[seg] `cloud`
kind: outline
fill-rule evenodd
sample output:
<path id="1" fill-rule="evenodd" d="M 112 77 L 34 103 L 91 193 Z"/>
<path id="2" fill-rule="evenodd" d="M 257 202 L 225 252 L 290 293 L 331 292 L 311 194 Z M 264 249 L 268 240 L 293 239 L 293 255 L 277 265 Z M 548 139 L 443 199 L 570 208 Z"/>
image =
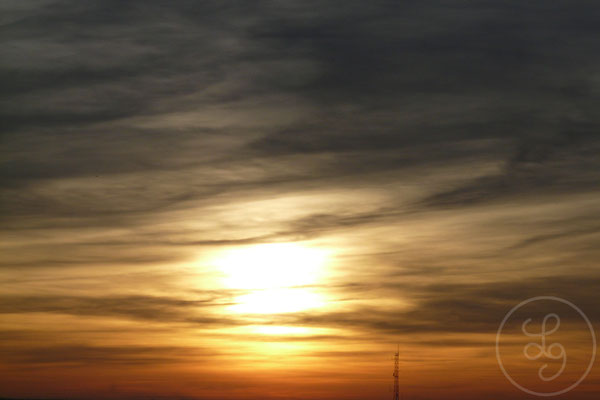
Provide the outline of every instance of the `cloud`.
<path id="1" fill-rule="evenodd" d="M 209 325 L 218 325 L 231 323 L 234 319 L 219 318 L 208 316 L 203 316 L 197 312 L 208 307 L 224 306 L 230 304 L 231 294 L 211 292 L 209 299 L 195 300 L 187 300 L 175 298 L 137 295 L 133 296 L 108 296 L 103 297 L 63 296 L 37 296 L 33 295 L 27 296 L 4 296 L 0 304 L 0 313 L 7 314 L 38 313 L 53 313 L 85 316 L 114 317 L 162 322 L 191 322 Z"/>
<path id="2" fill-rule="evenodd" d="M 5 361 L 15 365 L 25 365 L 46 366 L 54 364 L 59 366 L 102 365 L 125 365 L 136 366 L 179 363 L 191 361 L 192 357 L 197 360 L 215 353 L 213 351 L 201 349 L 196 347 L 138 346 L 99 346 L 80 344 L 78 345 L 62 345 L 17 347 L 7 348 L 3 346 L 3 353 Z"/>
<path id="3" fill-rule="evenodd" d="M 280 193 L 321 180 L 334 185 L 365 182 L 365 174 L 409 170 L 420 174 L 435 166 L 459 165 L 476 161 L 506 163 L 502 173 L 483 176 L 441 192 L 435 188 L 421 201 L 426 206 L 443 207 L 562 191 L 566 188 L 587 191 L 596 179 L 594 127 L 598 124 L 591 107 L 594 83 L 582 72 L 595 61 L 583 40 L 573 47 L 570 42 L 588 35 L 591 24 L 562 22 L 562 40 L 550 41 L 540 33 L 554 28 L 557 17 L 552 6 L 531 6 L 537 11 L 518 14 L 507 30 L 509 4 L 480 3 L 477 8 L 431 2 L 415 5 L 301 5 L 290 2 L 261 2 L 251 6 L 232 1 L 223 6 L 197 5 L 182 1 L 165 8 L 158 2 L 145 2 L 144 7 L 113 2 L 92 2 L 81 5 L 59 0 L 36 9 L 13 9 L 21 16 L 4 25 L 4 46 L 12 52 L 1 68 L 11 96 L 4 109 L 5 133 L 8 157 L 2 169 L 4 183 L 3 202 L 13 215 L 64 216 L 50 224 L 76 223 L 96 225 L 150 219 L 171 207 L 189 207 L 190 200 L 206 201 L 234 191 L 250 192 L 270 184 Z M 573 68 L 558 53 L 582 63 L 572 81 L 565 81 L 564 69 Z M 300 156 L 315 167 L 292 171 L 286 157 Z M 263 159 L 260 175 L 235 170 Z M 566 12 L 587 21 L 587 14 L 566 6 Z M 216 182 L 210 176 L 222 176 L 224 171 L 237 177 Z M 281 123 L 276 116 L 287 113 L 296 116 Z M 208 119 L 208 109 L 216 109 L 218 118 Z M 267 121 L 257 132 L 256 120 Z"/>
<path id="4" fill-rule="evenodd" d="M 406 335 L 419 334 L 494 334 L 503 318 L 514 306 L 529 298 L 543 295 L 564 298 L 578 305 L 593 322 L 600 320 L 600 315 L 596 311 L 593 294 L 600 283 L 598 276 L 580 275 L 565 275 L 546 278 L 533 278 L 517 281 L 509 280 L 468 284 L 449 284 L 437 283 L 428 285 L 407 283 L 399 284 L 390 283 L 381 285 L 358 284 L 348 285 L 341 289 L 348 292 L 360 292 L 364 295 L 370 291 L 382 299 L 387 298 L 385 289 L 403 293 L 409 304 L 397 307 L 381 307 L 376 301 L 370 305 L 354 306 L 349 304 L 344 311 L 328 312 L 300 313 L 286 317 L 281 317 L 286 323 L 333 328 L 346 328 L 367 334 L 382 335 L 401 338 Z M 459 345 L 469 345 L 469 339 L 465 338 L 459 341 Z M 568 321 L 574 315 L 565 315 L 563 320 Z M 442 338 L 439 345 L 444 345 L 446 339 Z M 475 345 L 482 340 L 477 337 Z M 426 269 L 422 274 L 429 274 Z"/>

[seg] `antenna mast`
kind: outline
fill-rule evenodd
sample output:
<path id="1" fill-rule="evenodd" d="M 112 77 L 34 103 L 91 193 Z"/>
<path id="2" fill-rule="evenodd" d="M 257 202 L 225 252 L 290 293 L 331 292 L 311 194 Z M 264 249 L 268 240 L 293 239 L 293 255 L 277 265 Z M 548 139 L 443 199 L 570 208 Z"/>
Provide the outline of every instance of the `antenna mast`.
<path id="1" fill-rule="evenodd" d="M 394 378 L 394 400 L 399 400 L 400 396 L 399 395 L 399 346 L 398 344 L 398 348 L 394 356 L 394 370 L 393 374 Z"/>

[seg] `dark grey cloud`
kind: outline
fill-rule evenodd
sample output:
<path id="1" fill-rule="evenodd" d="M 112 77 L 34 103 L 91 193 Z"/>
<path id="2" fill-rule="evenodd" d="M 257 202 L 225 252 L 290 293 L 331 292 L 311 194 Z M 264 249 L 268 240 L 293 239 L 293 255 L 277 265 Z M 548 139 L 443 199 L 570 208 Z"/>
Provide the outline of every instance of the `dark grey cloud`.
<path id="1" fill-rule="evenodd" d="M 563 194 L 568 188 L 570 194 L 590 192 L 600 177 L 596 173 L 596 157 L 600 144 L 593 135 L 586 133 L 587 137 L 572 139 L 566 135 L 554 141 L 550 140 L 538 139 L 537 143 L 521 144 L 517 152 L 512 159 L 508 160 L 503 173 L 479 178 L 446 192 L 437 193 L 424 200 L 425 205 L 436 207 L 466 206 L 492 202 L 496 203 L 510 201 L 515 198 L 532 198 L 541 194 L 550 196 Z"/>
<path id="2" fill-rule="evenodd" d="M 486 334 L 493 336 L 503 318 L 514 306 L 527 299 L 538 296 L 555 296 L 569 300 L 581 308 L 595 325 L 600 319 L 594 294 L 599 289 L 600 281 L 597 275 L 565 275 L 546 278 L 534 278 L 483 283 L 434 284 L 392 283 L 373 285 L 356 283 L 343 286 L 343 292 L 360 294 L 351 298 L 366 298 L 370 292 L 378 296 L 385 297 L 386 290 L 404 294 L 409 303 L 407 306 L 395 308 L 367 307 L 350 308 L 346 311 L 302 313 L 287 317 L 283 316 L 283 321 L 294 324 L 356 329 L 362 332 L 401 338 L 407 335 L 418 334 L 447 334 L 451 333 Z M 581 322 L 576 314 L 563 316 L 564 320 Z M 455 345 L 468 345 L 469 339 L 462 339 Z M 438 342 L 438 346 L 446 346 L 444 337 Z M 481 345 L 480 338 L 473 345 Z M 543 310 L 539 310 L 540 315 L 545 315 Z"/>
<path id="3" fill-rule="evenodd" d="M 205 128 L 186 133 L 172 128 L 158 134 L 122 126 L 98 130 L 92 125 L 135 115 L 145 116 L 173 111 L 192 110 L 216 104 L 236 105 L 236 100 L 259 98 L 266 94 L 283 94 L 298 102 L 319 106 L 319 111 L 305 116 L 313 122 L 294 123 L 252 142 L 250 148 L 264 155 L 327 152 L 339 153 L 340 171 L 359 173 L 379 159 L 379 151 L 394 149 L 402 153 L 378 164 L 381 169 L 401 168 L 408 163 L 428 164 L 450 162 L 469 156 L 522 158 L 525 154 L 553 152 L 543 144 L 563 135 L 577 136 L 584 129 L 582 148 L 592 139 L 597 122 L 593 112 L 595 84 L 585 74 L 597 61 L 590 38 L 596 9 L 590 2 L 535 3 L 525 7 L 516 2 L 502 3 L 427 2 L 416 5 L 381 2 L 351 8 L 347 3 L 310 4 L 261 2 L 250 5 L 238 1 L 213 4 L 147 2 L 143 5 L 118 2 L 88 2 L 84 5 L 59 0 L 3 25 L 5 46 L 12 52 L 3 65 L 7 91 L 11 97 L 4 115 L 9 147 L 17 138 L 15 129 L 28 129 L 20 135 L 40 137 L 59 134 L 65 139 L 54 159 L 24 157 L 11 162 L 2 170 L 22 183 L 35 178 L 120 173 L 141 169 L 168 168 L 174 159 L 186 158 L 193 148 L 181 148 L 177 143 L 206 135 Z M 503 184 L 493 177 L 476 185 L 493 194 L 502 190 Z M 468 149 L 484 138 L 505 142 L 499 147 L 493 142 L 488 149 Z M 562 174 L 568 180 L 584 165 L 576 162 Z M 233 148 L 221 154 L 226 161 L 243 154 Z M 343 154 L 351 150 L 359 153 L 360 166 Z M 189 94 L 198 94 L 191 102 L 170 101 Z M 248 76 L 238 72 L 243 68 L 253 72 Z M 140 153 L 140 148 L 151 148 L 150 153 Z M 36 154 L 36 144 L 27 153 Z M 121 152 L 123 142 L 130 151 Z M 51 150 L 44 147 L 39 156 Z"/>
<path id="4" fill-rule="evenodd" d="M 55 1 L 35 7 L 7 6 L 15 15 L 2 25 L 4 47 L 9 51 L 0 68 L 6 96 L 3 109 L 5 154 L 1 171 L 6 188 L 1 192 L 6 227 L 21 227 L 30 215 L 39 226 L 101 226 L 142 225 L 166 210 L 216 198 L 230 192 L 240 196 L 271 185 L 275 194 L 312 185 L 362 184 L 366 174 L 415 169 L 415 174 L 430 168 L 488 160 L 506 164 L 500 174 L 486 175 L 440 192 L 435 188 L 417 206 L 438 207 L 459 206 L 592 189 L 597 179 L 595 96 L 597 85 L 589 73 L 597 62 L 591 38 L 596 7 L 588 2 L 548 4 L 436 2 L 405 4 L 382 2 L 364 5 L 281 2 L 199 4 L 191 2 L 128 4 L 120 2 L 85 2 Z M 160 129 L 130 120 L 223 107 L 221 118 L 233 117 L 256 101 L 262 104 L 255 118 L 262 119 L 281 109 L 281 98 L 288 109 L 309 107 L 298 120 L 261 129 L 244 120 L 230 127 L 213 123 L 190 126 L 177 120 Z M 225 180 L 211 179 L 212 172 L 251 165 L 258 159 L 265 159 L 260 175 L 244 174 Z M 44 183 L 82 177 L 98 184 L 76 188 L 40 188 Z M 280 157 L 302 155 L 315 166 L 294 171 L 281 167 Z M 232 137 L 232 145 L 218 143 L 222 137 Z M 316 159 L 319 154 L 330 154 L 327 163 Z"/>
<path id="5" fill-rule="evenodd" d="M 27 296 L 13 295 L 4 296 L 0 302 L 0 313 L 5 314 L 38 313 L 42 312 L 86 316 L 115 317 L 162 322 L 190 322 L 211 325 L 234 324 L 234 320 L 203 315 L 202 310 L 208 307 L 225 306 L 231 303 L 232 293 L 222 293 L 212 292 L 204 295 L 205 299 L 195 300 L 187 300 L 176 298 L 137 295 L 133 296 L 113 296 L 97 297 L 42 295 L 31 295 Z"/>

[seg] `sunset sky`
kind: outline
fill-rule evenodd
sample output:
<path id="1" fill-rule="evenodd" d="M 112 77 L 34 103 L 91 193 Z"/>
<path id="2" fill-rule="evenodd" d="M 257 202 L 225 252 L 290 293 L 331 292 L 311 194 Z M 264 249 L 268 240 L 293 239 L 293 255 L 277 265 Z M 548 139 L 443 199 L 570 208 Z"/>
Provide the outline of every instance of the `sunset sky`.
<path id="1" fill-rule="evenodd" d="M 402 400 L 534 399 L 511 384 L 498 366 L 495 342 L 500 322 L 513 307 L 534 296 L 557 296 L 578 306 L 600 330 L 600 3 L 595 0 L 236 1 L 222 0 L 4 0 L 0 1 L 0 398 L 56 399 L 315 400 L 392 399 L 394 352 L 398 349 Z M 561 331 L 554 334 L 569 350 L 569 366 L 552 388 L 577 379 L 590 358 L 590 331 L 563 306 L 535 308 L 531 331 L 539 331 L 544 314 L 561 311 Z M 516 380 L 541 388 L 535 364 L 524 359 L 516 323 L 502 338 L 514 352 L 507 356 Z M 582 384 L 558 399 L 592 400 L 600 393 L 600 366 L 595 362 Z"/>

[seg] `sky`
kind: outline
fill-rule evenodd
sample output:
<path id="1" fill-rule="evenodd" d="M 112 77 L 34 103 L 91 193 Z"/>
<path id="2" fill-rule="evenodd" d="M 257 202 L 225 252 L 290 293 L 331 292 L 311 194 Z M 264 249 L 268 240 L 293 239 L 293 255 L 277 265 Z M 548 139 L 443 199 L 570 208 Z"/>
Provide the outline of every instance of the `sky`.
<path id="1" fill-rule="evenodd" d="M 504 316 L 522 301 L 537 296 L 556 296 L 577 305 L 595 326 L 600 328 L 600 246 L 600 113 L 600 6 L 596 0 L 517 1 L 509 0 L 332 1 L 233 1 L 3 0 L 0 4 L 0 370 L 0 397 L 64 399 L 309 400 L 392 399 L 394 351 L 398 351 L 402 399 L 531 399 L 505 378 L 497 362 L 495 340 Z M 577 314 L 554 304 L 563 313 L 561 341 L 571 343 L 568 369 L 551 387 L 558 388 L 578 377 L 590 357 L 590 335 Z M 543 390 L 518 346 L 518 331 L 504 336 L 513 351 L 506 362 L 519 383 Z M 556 398 L 588 400 L 600 392 L 600 369 L 592 358 L 590 374 L 574 391 Z M 539 307 L 531 326 L 538 329 L 549 308 Z"/>

